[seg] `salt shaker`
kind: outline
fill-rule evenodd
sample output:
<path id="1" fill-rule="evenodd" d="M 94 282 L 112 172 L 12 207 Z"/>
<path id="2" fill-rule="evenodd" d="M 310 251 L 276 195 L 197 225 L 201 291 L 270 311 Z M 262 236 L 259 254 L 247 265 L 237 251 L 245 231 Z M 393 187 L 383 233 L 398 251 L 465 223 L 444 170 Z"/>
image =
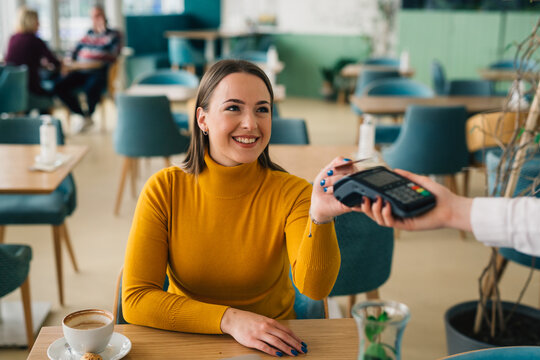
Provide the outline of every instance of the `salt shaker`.
<path id="1" fill-rule="evenodd" d="M 56 128 L 53 124 L 51 118 L 44 118 L 39 130 L 40 134 L 40 158 L 41 162 L 47 164 L 51 164 L 55 161 L 56 157 L 57 143 Z"/>

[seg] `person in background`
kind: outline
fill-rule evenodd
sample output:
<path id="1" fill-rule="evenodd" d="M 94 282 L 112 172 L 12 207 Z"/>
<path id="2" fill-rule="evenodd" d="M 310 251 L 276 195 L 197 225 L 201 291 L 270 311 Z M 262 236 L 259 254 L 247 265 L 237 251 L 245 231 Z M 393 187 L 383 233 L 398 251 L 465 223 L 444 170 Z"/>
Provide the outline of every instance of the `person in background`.
<path id="1" fill-rule="evenodd" d="M 66 59 L 64 64 L 68 70 L 68 74 L 55 85 L 55 92 L 59 97 L 73 113 L 83 116 L 84 119 L 79 131 L 87 131 L 93 124 L 92 115 L 107 85 L 108 70 L 110 65 L 115 62 L 120 50 L 121 44 L 120 33 L 107 27 L 107 22 L 104 10 L 101 6 L 93 6 L 90 14 L 92 22 L 92 27 L 76 46 L 70 58 Z M 86 96 L 87 105 L 84 109 L 80 102 L 76 89 L 81 89 Z"/>
<path id="2" fill-rule="evenodd" d="M 37 109 L 44 113 L 49 113 L 52 106 L 52 92 L 43 88 L 41 83 L 40 70 L 45 69 L 59 73 L 61 64 L 54 54 L 50 51 L 45 42 L 39 38 L 36 34 L 39 28 L 39 20 L 37 12 L 23 5 L 18 11 L 16 23 L 16 32 L 9 40 L 5 61 L 9 65 L 27 65 L 28 71 L 29 110 Z"/>
<path id="3" fill-rule="evenodd" d="M 291 319 L 297 317 L 294 310 L 295 294 L 292 281 L 301 293 L 313 299 L 322 299 L 329 294 L 337 277 L 340 265 L 340 254 L 333 222 L 333 217 L 352 210 L 335 199 L 328 187 L 345 175 L 355 170 L 349 159 L 337 158 L 321 171 L 314 180 L 314 188 L 305 180 L 289 174 L 270 160 L 268 146 L 271 134 L 273 95 L 270 81 L 262 70 L 250 62 L 239 60 L 222 60 L 213 65 L 202 78 L 197 96 L 191 143 L 182 167 L 171 167 L 158 172 L 149 179 L 141 193 L 134 216 L 126 250 L 122 289 L 123 316 L 130 323 L 177 331 L 197 333 L 229 334 L 241 344 L 275 356 L 294 356 L 308 351 L 308 345 L 276 319 Z M 166 274 L 169 280 L 168 290 L 162 290 Z"/>
<path id="4" fill-rule="evenodd" d="M 397 219 L 392 216 L 390 203 L 385 203 L 379 198 L 372 204 L 365 196 L 361 208 L 364 213 L 380 225 L 405 230 L 423 230 L 449 227 L 473 232 L 477 240 L 488 246 L 501 247 L 510 247 L 527 254 L 534 256 L 540 256 L 540 199 L 533 197 L 501 198 L 467 198 L 455 194 L 446 188 L 427 177 L 418 175 L 402 170 L 394 170 L 399 174 L 405 177 L 427 189 L 436 196 L 437 203 L 435 208 L 424 214 L 417 217 L 402 219 Z"/>

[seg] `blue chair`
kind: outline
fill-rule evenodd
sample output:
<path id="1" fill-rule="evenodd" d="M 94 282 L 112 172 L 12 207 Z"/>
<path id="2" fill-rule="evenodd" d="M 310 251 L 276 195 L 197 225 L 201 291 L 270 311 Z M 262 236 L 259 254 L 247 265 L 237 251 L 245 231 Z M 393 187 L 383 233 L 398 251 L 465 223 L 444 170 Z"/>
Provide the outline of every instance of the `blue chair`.
<path id="1" fill-rule="evenodd" d="M 34 340 L 29 283 L 29 274 L 30 262 L 32 258 L 32 249 L 28 246 L 24 245 L 4 244 L 0 244 L 0 298 L 10 293 L 20 287 L 21 291 L 23 310 L 28 349 L 32 348 Z"/>
<path id="2" fill-rule="evenodd" d="M 272 120 L 270 144 L 296 144 L 305 145 L 309 144 L 309 138 L 305 120 L 301 119 L 284 119 L 276 118 Z"/>
<path id="3" fill-rule="evenodd" d="M 234 53 L 227 57 L 227 58 L 243 60 L 252 62 L 257 63 L 266 63 L 267 61 L 267 52 L 265 51 L 249 50 L 244 50 L 246 51 L 238 52 Z"/>
<path id="4" fill-rule="evenodd" d="M 376 57 L 374 58 L 370 58 L 365 61 L 364 60 L 364 64 L 369 65 L 377 65 L 393 67 L 399 67 L 400 65 L 400 61 L 399 59 L 383 57 Z"/>
<path id="5" fill-rule="evenodd" d="M 292 283 L 295 290 L 295 301 L 294 308 L 297 319 L 321 319 L 325 318 L 325 310 L 324 301 L 319 301 L 313 300 L 299 292 L 294 283 Z M 119 275 L 117 281 L 113 306 L 113 313 L 116 324 L 128 324 L 123 315 L 122 304 L 122 278 L 123 270 L 121 270 Z M 168 276 L 166 275 L 163 287 L 163 291 L 167 291 L 169 284 Z"/>
<path id="6" fill-rule="evenodd" d="M 166 96 L 135 96 L 120 94 L 117 97 L 118 121 L 114 136 L 114 143 L 115 151 L 124 157 L 123 169 L 114 212 L 119 213 L 126 176 L 131 175 L 132 193 L 135 198 L 135 186 L 138 163 L 137 157 L 164 157 L 166 166 L 170 166 L 170 155 L 186 152 L 189 145 L 190 138 L 181 134 L 175 124 L 171 113 L 169 101 Z"/>
<path id="7" fill-rule="evenodd" d="M 152 85 L 181 85 L 194 88 L 198 88 L 199 84 L 199 80 L 197 76 L 185 70 L 178 70 L 174 71 L 168 70 L 160 70 L 142 75 L 134 81 L 135 84 Z M 189 130 L 189 114 L 182 112 L 176 112 L 172 113 L 175 124 L 180 129 Z"/>
<path id="8" fill-rule="evenodd" d="M 432 82 L 433 88 L 437 95 L 447 95 L 448 91 L 448 85 L 445 74 L 444 69 L 441 63 L 437 60 L 433 60 L 431 66 Z"/>
<path id="9" fill-rule="evenodd" d="M 55 252 L 58 287 L 60 305 L 64 304 L 61 249 L 63 241 L 68 251 L 74 269 L 78 273 L 78 268 L 68 233 L 67 226 L 65 222 L 66 217 L 72 214 L 76 207 L 76 187 L 71 173 L 59 186 L 56 190 L 49 194 L 0 194 L 0 239 L 6 225 L 46 224 L 53 226 L 53 237 Z M 0 143 L 7 144 L 39 144 L 39 127 L 42 121 L 38 118 L 14 118 L 0 120 Z M 52 123 L 56 126 L 58 145 L 64 145 L 64 139 L 60 121 L 54 118 Z"/>
<path id="10" fill-rule="evenodd" d="M 417 97 L 433 97 L 434 93 L 430 88 L 423 84 L 407 78 L 388 78 L 386 79 L 377 80 L 368 85 L 364 91 L 364 95 L 373 96 L 394 96 Z M 397 138 L 401 129 L 401 124 L 377 124 L 375 128 L 375 144 L 392 144 Z"/>
<path id="11" fill-rule="evenodd" d="M 168 37 L 168 49 L 169 61 L 172 67 L 176 69 L 183 67 L 191 68 L 194 74 L 194 66 L 201 66 L 206 63 L 205 59 L 202 53 L 198 50 L 194 48 L 188 40 L 184 38 L 174 37 Z"/>
<path id="12" fill-rule="evenodd" d="M 355 88 L 354 95 L 357 96 L 363 96 L 364 92 L 368 85 L 375 81 L 383 79 L 392 78 L 400 78 L 400 75 L 398 71 L 381 71 L 365 70 L 358 76 Z M 359 116 L 363 114 L 362 110 L 355 105 L 351 103 L 351 107 L 354 113 Z"/>
<path id="13" fill-rule="evenodd" d="M 493 93 L 493 87 L 491 82 L 487 80 L 451 80 L 448 85 L 448 96 L 491 96 Z"/>
<path id="14" fill-rule="evenodd" d="M 338 216 L 335 220 L 335 228 L 341 254 L 341 264 L 337 280 L 329 296 L 338 296 L 349 295 L 347 317 L 351 317 L 351 310 L 356 301 L 356 294 L 366 293 L 368 300 L 379 299 L 378 288 L 386 282 L 390 275 L 393 255 L 394 241 L 394 230 L 390 228 L 380 226 L 370 219 L 364 214 L 356 212 L 351 212 Z"/>
<path id="15" fill-rule="evenodd" d="M 508 60 L 503 60 L 495 62 L 489 65 L 489 68 L 494 69 L 516 69 L 516 64 L 513 59 L 506 59 Z M 538 67 L 538 63 L 533 60 L 530 60 L 524 63 L 520 61 L 517 62 L 517 67 L 523 67 L 524 70 L 529 71 L 534 71 L 535 68 Z"/>
<path id="16" fill-rule="evenodd" d="M 28 89 L 28 68 L 24 65 L 19 66 L 5 66 L 0 73 L 0 113 L 18 113 L 28 111 L 28 98 L 29 94 Z"/>
<path id="17" fill-rule="evenodd" d="M 528 154 L 528 159 L 523 165 L 514 192 L 514 196 L 531 196 L 531 186 L 534 180 L 540 176 L 540 151 L 533 154 Z M 500 189 L 494 189 L 495 185 L 497 167 L 500 162 L 502 151 L 501 149 L 487 151 L 486 160 L 486 164 L 488 179 L 488 188 L 489 194 L 494 194 L 500 196 Z M 511 248 L 499 248 L 499 253 L 506 261 L 511 261 L 527 267 L 535 266 L 533 268 L 540 270 L 540 257 L 534 257 L 520 252 Z M 540 189 L 533 189 L 538 191 L 535 196 L 540 199 Z M 498 278 L 499 280 L 503 276 L 502 271 Z"/>
<path id="18" fill-rule="evenodd" d="M 515 347 L 504 347 L 485 349 L 457 354 L 443 358 L 445 360 L 515 360 L 536 359 L 540 358 L 540 346 L 517 346 Z"/>

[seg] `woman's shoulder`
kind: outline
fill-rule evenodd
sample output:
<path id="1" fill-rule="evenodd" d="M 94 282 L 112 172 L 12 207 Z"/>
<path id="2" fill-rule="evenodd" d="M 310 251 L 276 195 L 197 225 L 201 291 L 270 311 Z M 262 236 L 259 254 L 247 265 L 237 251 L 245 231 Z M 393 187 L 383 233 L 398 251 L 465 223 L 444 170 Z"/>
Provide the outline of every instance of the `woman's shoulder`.
<path id="1" fill-rule="evenodd" d="M 188 180 L 193 178 L 193 175 L 188 173 L 180 167 L 176 166 L 170 166 L 159 171 L 152 175 L 148 182 L 157 183 L 168 183 Z"/>
<path id="2" fill-rule="evenodd" d="M 288 193 L 300 193 L 306 191 L 311 191 L 311 184 L 306 180 L 297 176 L 291 174 L 287 172 L 276 170 L 269 170 L 269 178 L 271 186 L 276 186 L 280 187 L 283 192 Z"/>

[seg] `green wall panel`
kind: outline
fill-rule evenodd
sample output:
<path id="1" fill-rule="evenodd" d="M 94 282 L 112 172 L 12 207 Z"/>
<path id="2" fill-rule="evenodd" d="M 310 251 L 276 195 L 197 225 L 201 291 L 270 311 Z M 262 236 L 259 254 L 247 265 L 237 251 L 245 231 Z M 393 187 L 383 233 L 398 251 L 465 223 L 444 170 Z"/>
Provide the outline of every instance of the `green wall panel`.
<path id="1" fill-rule="evenodd" d="M 283 34 L 274 36 L 280 59 L 285 63 L 285 67 L 278 77 L 278 82 L 286 85 L 287 96 L 320 97 L 320 90 L 323 81 L 321 67 L 331 67 L 341 58 L 352 58 L 361 61 L 368 57 L 370 46 L 368 41 L 363 36 L 351 36 Z"/>
<path id="2" fill-rule="evenodd" d="M 502 42 L 504 53 L 503 58 L 511 59 L 515 55 L 516 47 L 506 48 L 506 46 L 515 42 L 520 42 L 531 33 L 536 23 L 540 17 L 540 12 L 524 12 L 520 13 L 512 12 L 506 14 L 506 24 Z M 536 60 L 540 55 L 540 49 L 535 52 Z"/>
<path id="3" fill-rule="evenodd" d="M 398 20 L 398 51 L 409 50 L 411 65 L 416 71 L 415 79 L 431 86 L 431 63 L 433 59 L 437 59 L 442 63 L 448 79 L 469 78 L 479 78 L 478 69 L 486 66 L 499 58 L 502 17 L 500 13 L 483 13 L 463 11 L 455 12 L 401 11 Z"/>

